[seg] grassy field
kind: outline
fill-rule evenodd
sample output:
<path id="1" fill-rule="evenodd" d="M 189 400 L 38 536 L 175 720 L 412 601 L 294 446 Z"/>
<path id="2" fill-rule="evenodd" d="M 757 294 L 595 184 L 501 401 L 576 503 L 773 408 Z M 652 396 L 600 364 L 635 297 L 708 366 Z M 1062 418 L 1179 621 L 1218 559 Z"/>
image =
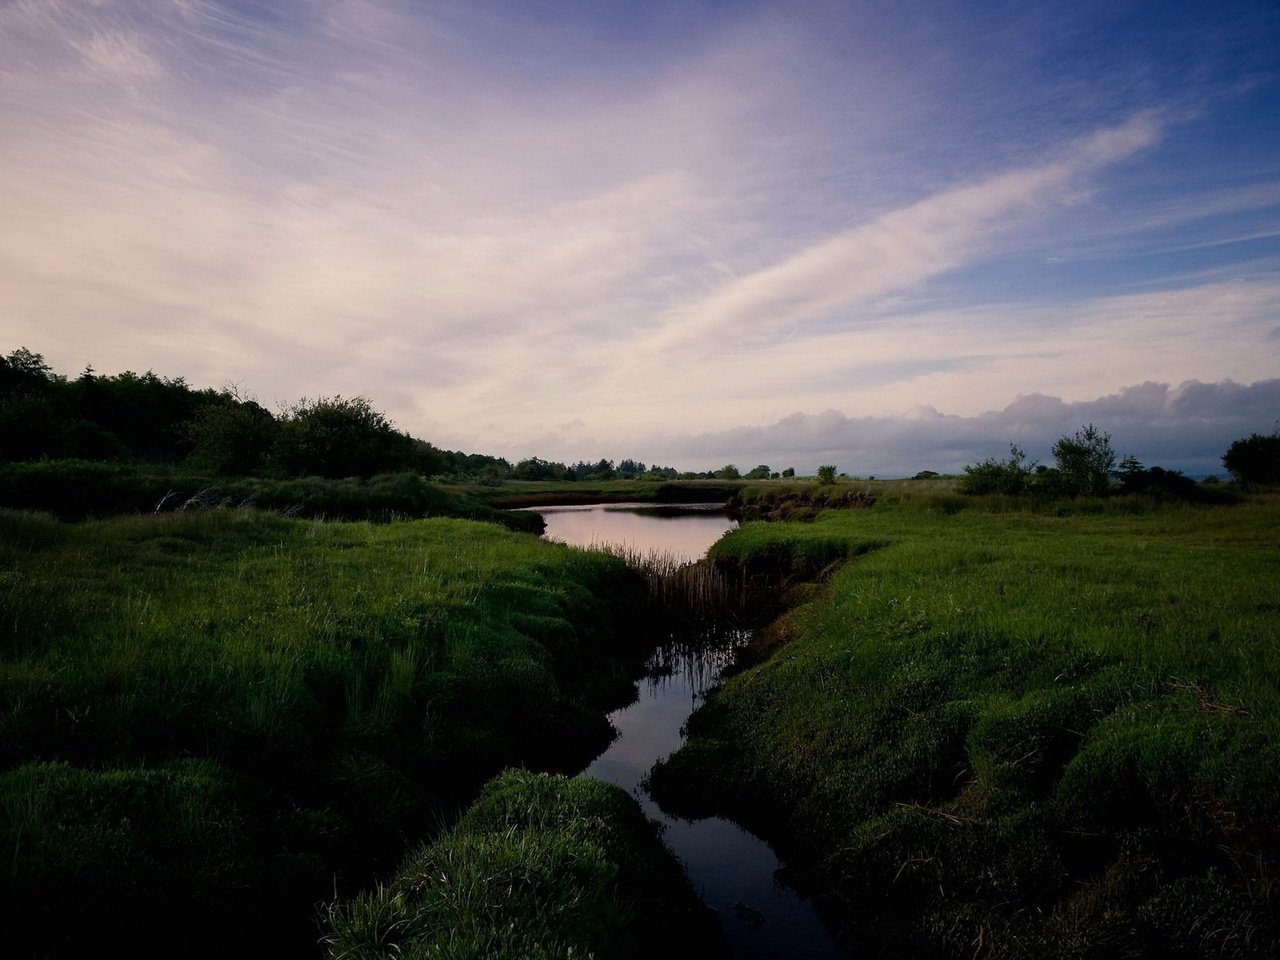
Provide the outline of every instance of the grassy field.
<path id="1" fill-rule="evenodd" d="M 446 825 L 484 780 L 509 764 L 572 770 L 609 741 L 605 709 L 627 696 L 643 640 L 619 632 L 618 611 L 643 605 L 644 582 L 617 558 L 569 549 L 487 524 L 444 518 L 383 525 L 292 520 L 253 510 L 220 509 L 69 524 L 44 516 L 0 510 L 0 863 L 0 920 L 10 956 L 79 955 L 112 943 L 136 954 L 229 955 L 241 951 L 295 955 L 315 949 L 315 905 L 398 865 L 409 843 Z"/>
<path id="2" fill-rule="evenodd" d="M 0 464 L 0 504 L 16 509 L 45 511 L 70 520 L 126 514 L 178 512 L 217 506 L 249 506 L 293 516 L 334 520 L 370 520 L 382 522 L 398 519 L 447 516 L 491 521 L 536 534 L 542 529 L 540 518 L 533 514 L 496 509 L 476 492 L 487 488 L 435 483 L 411 473 L 393 473 L 364 478 L 210 476 L 186 467 L 125 463 L 58 460 Z"/>
<path id="3" fill-rule="evenodd" d="M 623 790 L 596 780 L 509 772 L 489 784 L 455 829 L 413 855 L 393 880 L 332 913 L 328 948 L 333 960 L 384 960 L 391 957 L 514 960 L 590 957 L 613 960 L 659 956 L 728 957 L 719 923 L 697 898 L 677 864 L 664 849 L 655 828 Z"/>
<path id="4" fill-rule="evenodd" d="M 1199 507 L 1128 499 L 1033 504 L 935 494 L 882 497 L 874 508 L 824 512 L 812 523 L 748 524 L 713 549 L 722 564 L 768 574 L 779 586 L 817 577 L 824 585 L 791 591 L 798 604 L 760 638 L 759 662 L 731 679 L 690 721 L 691 742 L 652 777 L 659 797 L 688 811 L 726 813 L 781 841 L 828 918 L 862 955 L 935 957 L 1273 957 L 1280 952 L 1276 881 L 1280 839 L 1280 497 L 1259 494 L 1236 506 Z"/>

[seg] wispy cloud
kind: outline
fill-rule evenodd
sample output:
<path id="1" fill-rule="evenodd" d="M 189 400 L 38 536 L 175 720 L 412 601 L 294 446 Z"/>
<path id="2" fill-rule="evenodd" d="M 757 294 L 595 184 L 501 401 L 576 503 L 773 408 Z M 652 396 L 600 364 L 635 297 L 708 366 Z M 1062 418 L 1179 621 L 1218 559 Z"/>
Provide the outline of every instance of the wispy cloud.
<path id="1" fill-rule="evenodd" d="M 976 183 L 953 187 L 823 239 L 773 265 L 728 282 L 712 294 L 672 312 L 665 327 L 648 346 L 658 352 L 728 336 L 748 339 L 789 333 L 796 324 L 823 318 L 843 309 L 850 312 L 834 320 L 857 323 L 857 309 L 882 296 L 907 288 L 977 258 L 996 235 L 1016 230 L 1026 216 L 1068 198 L 1071 188 L 1080 189 L 1079 179 L 1097 168 L 1126 158 L 1157 141 L 1163 129 L 1156 116 L 1145 114 L 1066 146 L 1061 155 L 1035 166 L 1005 172 Z"/>
<path id="2" fill-rule="evenodd" d="M 1071 90 L 1035 65 L 1060 42 L 1051 25 L 1021 25 L 1019 58 L 994 64 L 988 35 L 953 11 L 923 32 L 868 3 L 803 14 L 766 2 L 747 15 L 713 4 L 658 4 L 627 12 L 601 3 L 568 20 L 491 2 L 415 5 L 394 0 L 234 3 L 215 0 L 21 0 L 0 7 L 0 267 L 5 339 L 44 351 L 59 368 L 151 368 L 213 385 L 235 380 L 267 401 L 334 392 L 369 394 L 409 430 L 443 441 L 515 455 L 640 434 L 695 420 L 709 431 L 774 422 L 794 410 L 888 416 L 924 404 L 970 416 L 1041 390 L 1078 402 L 1142 380 L 1263 380 L 1276 370 L 1276 233 L 1263 220 L 1280 179 L 1274 160 L 1251 158 L 1245 174 L 1202 184 L 1181 166 L 1214 107 L 1187 112 L 1177 90 L 1137 86 Z M 1093 289 L 992 295 L 965 277 L 1025 248 L 1064 261 L 1112 262 L 1140 247 L 1183 251 L 1175 271 L 1125 274 L 1139 294 Z M 1131 198 L 1116 186 L 1171 151 L 1183 151 L 1151 192 Z M 1221 252 L 1249 236 L 1251 262 Z M 1117 58 L 1102 71 L 1112 79 L 1130 68 Z M 1194 222 L 1194 237 L 1169 231 Z"/>

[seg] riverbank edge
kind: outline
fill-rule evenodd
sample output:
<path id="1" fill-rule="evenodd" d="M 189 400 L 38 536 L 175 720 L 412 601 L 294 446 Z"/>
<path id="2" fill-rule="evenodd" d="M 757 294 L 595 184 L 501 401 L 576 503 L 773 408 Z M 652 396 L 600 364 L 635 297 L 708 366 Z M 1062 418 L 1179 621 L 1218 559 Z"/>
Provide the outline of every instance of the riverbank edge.
<path id="1" fill-rule="evenodd" d="M 311 746 L 301 726 L 288 733 L 302 746 L 255 760 L 225 750 L 207 757 L 191 753 L 204 738 L 234 737 L 235 716 L 211 719 L 190 737 L 161 723 L 138 729 L 140 750 L 104 740 L 121 757 L 96 756 L 81 735 L 117 708 L 110 688 L 95 694 L 91 672 L 76 680 L 66 663 L 45 679 L 32 659 L 6 677 L 5 771 L 0 774 L 0 833 L 10 866 L 0 883 L 0 910 L 14 956 L 77 955 L 90 942 L 127 942 L 142 954 L 180 948 L 189 956 L 223 956 L 250 941 L 278 956 L 314 956 L 314 903 L 332 898 L 336 883 L 349 889 L 371 883 L 373 862 L 355 863 L 349 855 L 363 842 L 395 843 L 422 837 L 435 833 L 504 766 L 521 763 L 546 771 L 578 769 L 613 736 L 605 714 L 631 700 L 652 640 L 641 627 L 645 582 L 617 558 L 579 554 L 558 545 L 538 544 L 539 566 L 559 571 L 566 579 L 542 585 L 533 570 L 513 569 L 460 595 L 459 616 L 510 639 L 514 678 L 551 668 L 550 698 L 526 704 L 554 724 L 526 722 L 521 704 L 466 706 L 471 694 L 431 678 L 404 685 L 402 667 L 431 656 L 417 647 L 439 621 L 404 596 L 366 622 L 356 608 L 338 610 L 342 644 L 388 645 L 387 673 L 355 678 L 356 685 L 374 691 L 404 690 L 405 701 L 368 704 L 392 717 L 426 704 L 394 729 L 335 727 L 316 734 L 314 748 L 333 753 L 308 761 Z M 5 618 L 23 658 L 36 653 L 28 614 L 39 610 L 56 625 L 66 590 L 43 586 L 34 559 L 51 551 L 77 551 L 74 594 L 90 579 L 137 567 L 126 583 L 146 586 L 148 608 L 162 604 L 165 590 L 184 611 L 187 595 L 222 570 L 235 581 L 256 563 L 280 566 L 282 599 L 306 589 L 295 573 L 316 563 L 341 562 L 354 598 L 377 588 L 360 571 L 391 546 L 412 549 L 418 531 L 435 530 L 458 556 L 470 556 L 470 544 L 506 554 L 533 541 L 486 524 L 443 519 L 391 525 L 323 524 L 286 519 L 259 511 L 213 508 L 197 512 L 127 517 L 70 524 L 37 514 L 0 510 Z M 219 607 L 179 621 L 194 644 L 220 643 L 219 618 L 257 617 L 221 596 Z M 343 682 L 317 676 L 316 703 L 341 702 Z M 198 678 L 155 675 L 153 683 L 198 686 Z M 424 749 L 436 759 L 419 769 L 408 758 Z M 139 688 L 149 681 L 145 662 L 130 671 Z M 281 774 L 296 763 L 306 779 L 295 783 Z M 450 747 L 446 733 L 456 727 L 468 739 Z M 182 724 L 192 723 L 197 704 L 186 703 Z M 38 743 L 17 734 L 44 729 Z M 510 855 L 490 845 L 499 861 Z M 65 642 L 56 626 L 49 639 Z"/>
<path id="2" fill-rule="evenodd" d="M 1018 925 L 1017 915 L 1041 910 L 1033 904 L 1000 917 L 977 904 L 958 908 L 939 884 L 931 889 L 929 863 L 952 842 L 944 837 L 968 829 L 968 820 L 913 796 L 895 803 L 898 810 L 864 826 L 903 845 L 890 860 L 878 864 L 887 874 L 852 878 L 849 872 L 869 864 L 840 856 L 840 833 L 808 824 L 799 830 L 796 810 L 809 807 L 803 774 L 790 781 L 753 779 L 762 772 L 747 730 L 738 728 L 726 705 L 755 683 L 754 668 L 791 655 L 787 647 L 804 644 L 831 598 L 828 580 L 860 558 L 889 545 L 887 539 L 855 541 L 805 523 L 754 524 L 751 542 L 730 536 L 715 546 L 710 560 L 722 574 L 741 582 L 757 621 L 763 623 L 729 677 L 739 677 L 739 687 L 715 691 L 690 719 L 685 746 L 654 768 L 649 780 L 651 794 L 667 811 L 694 819 L 716 815 L 735 821 L 770 842 L 787 864 L 786 881 L 815 899 L 819 914 L 849 948 L 868 956 L 954 957 L 960 949 L 967 955 L 1017 958 L 1110 956 L 1144 942 L 1154 951 L 1174 950 L 1178 956 L 1280 957 L 1280 919 L 1274 883 L 1280 835 L 1242 822 L 1219 795 L 1203 799 L 1218 809 L 1203 811 L 1179 838 L 1177 856 L 1203 856 L 1202 866 L 1168 869 L 1171 892 L 1150 897 L 1126 919 L 1123 899 L 1126 881 L 1116 871 L 1149 869 L 1160 860 L 1167 824 L 1136 834 L 1083 842 L 1071 867 L 1079 871 L 1083 884 L 1103 889 L 1088 911 L 1115 894 L 1096 936 L 1072 941 L 1070 926 L 1044 918 Z M 1011 856 L 1037 860 L 1032 851 L 1002 848 L 995 825 L 970 851 L 976 869 L 995 870 Z M 1067 823 L 1043 803 L 1011 816 L 1034 822 L 1031 835 L 1091 830 L 1077 807 L 1075 823 Z M 1173 679 L 1165 692 L 1180 695 L 1190 690 L 1197 710 L 1216 720 L 1247 716 L 1248 710 L 1215 702 L 1196 682 Z M 918 903 L 905 911 L 882 900 L 855 908 L 859 900 L 899 886 L 916 892 Z M 847 843 L 873 850 L 872 861 L 885 852 L 864 836 L 846 838 Z M 1127 784 L 1112 797 L 1112 803 L 1132 803 Z M 822 512 L 802 510 L 793 520 L 810 521 Z M 950 779 L 958 767 L 949 764 L 935 773 Z M 949 514 L 963 508 L 940 502 L 936 510 Z M 788 759 L 801 771 L 808 759 L 796 754 Z M 1151 879 L 1130 886 L 1151 892 Z M 874 506 L 856 497 L 855 509 Z M 965 730 L 952 733 L 963 747 Z M 1267 755 L 1274 761 L 1276 743 L 1270 743 Z M 1077 748 L 1086 735 L 1071 734 Z M 958 794 L 943 790 L 943 802 Z M 832 823 L 842 815 L 828 810 Z M 1137 511 L 1161 508 L 1149 503 Z"/>
<path id="3" fill-rule="evenodd" d="M 662 841 L 661 832 L 624 789 L 590 777 L 567 778 L 510 769 L 489 782 L 455 827 L 411 854 L 393 879 L 331 910 L 325 944 L 330 958 L 449 955 L 506 960 L 592 956 L 621 960 L 663 956 L 727 960 L 731 954 L 717 915 L 700 901 L 682 867 Z"/>

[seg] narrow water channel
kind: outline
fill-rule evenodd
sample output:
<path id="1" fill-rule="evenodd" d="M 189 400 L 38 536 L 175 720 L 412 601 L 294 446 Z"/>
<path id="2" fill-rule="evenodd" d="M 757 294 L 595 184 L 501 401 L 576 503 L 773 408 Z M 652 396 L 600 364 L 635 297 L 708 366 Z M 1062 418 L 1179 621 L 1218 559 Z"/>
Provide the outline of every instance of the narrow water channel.
<path id="1" fill-rule="evenodd" d="M 583 773 L 621 786 L 637 798 L 647 815 L 663 825 L 666 844 L 683 861 L 693 886 L 719 915 L 735 955 L 740 960 L 780 960 L 784 958 L 847 958 L 818 921 L 810 902 L 776 880 L 782 863 L 766 843 L 730 821 L 718 818 L 689 821 L 668 816 L 646 793 L 642 781 L 655 762 L 674 752 L 683 743 L 682 728 L 700 699 L 715 685 L 746 635 L 740 635 L 715 648 L 696 651 L 659 649 L 650 664 L 650 677 L 641 682 L 637 701 L 609 716 L 619 736 Z M 579 546 L 618 546 L 643 553 L 653 550 L 674 554 L 689 562 L 703 557 L 711 544 L 735 525 L 722 511 L 692 504 L 686 511 L 624 504 L 537 508 L 547 522 L 545 537 Z"/>

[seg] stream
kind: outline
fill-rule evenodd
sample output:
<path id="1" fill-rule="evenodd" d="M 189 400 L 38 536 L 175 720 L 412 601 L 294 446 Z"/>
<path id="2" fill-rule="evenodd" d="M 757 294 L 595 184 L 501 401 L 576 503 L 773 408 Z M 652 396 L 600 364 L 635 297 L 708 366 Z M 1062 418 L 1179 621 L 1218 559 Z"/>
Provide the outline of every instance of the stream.
<path id="1" fill-rule="evenodd" d="M 619 734 L 610 747 L 588 766 L 583 774 L 613 783 L 632 793 L 649 817 L 662 825 L 665 842 L 684 864 L 694 888 L 719 915 L 735 956 L 742 960 L 774 958 L 848 958 L 848 954 L 833 942 L 815 915 L 812 903 L 776 879 L 783 863 L 766 843 L 727 819 L 709 818 L 691 821 L 668 816 L 646 793 L 642 780 L 655 762 L 674 752 L 683 742 L 682 728 L 701 698 L 716 685 L 747 635 L 740 633 L 719 646 L 696 651 L 660 649 L 649 662 L 650 676 L 640 682 L 637 701 L 608 717 Z M 655 550 L 672 553 L 689 563 L 704 556 L 712 542 L 737 525 L 717 506 L 699 504 L 659 508 L 637 504 L 603 504 L 586 506 L 533 508 L 546 520 L 545 537 L 578 546 L 616 546 L 645 553 Z"/>

